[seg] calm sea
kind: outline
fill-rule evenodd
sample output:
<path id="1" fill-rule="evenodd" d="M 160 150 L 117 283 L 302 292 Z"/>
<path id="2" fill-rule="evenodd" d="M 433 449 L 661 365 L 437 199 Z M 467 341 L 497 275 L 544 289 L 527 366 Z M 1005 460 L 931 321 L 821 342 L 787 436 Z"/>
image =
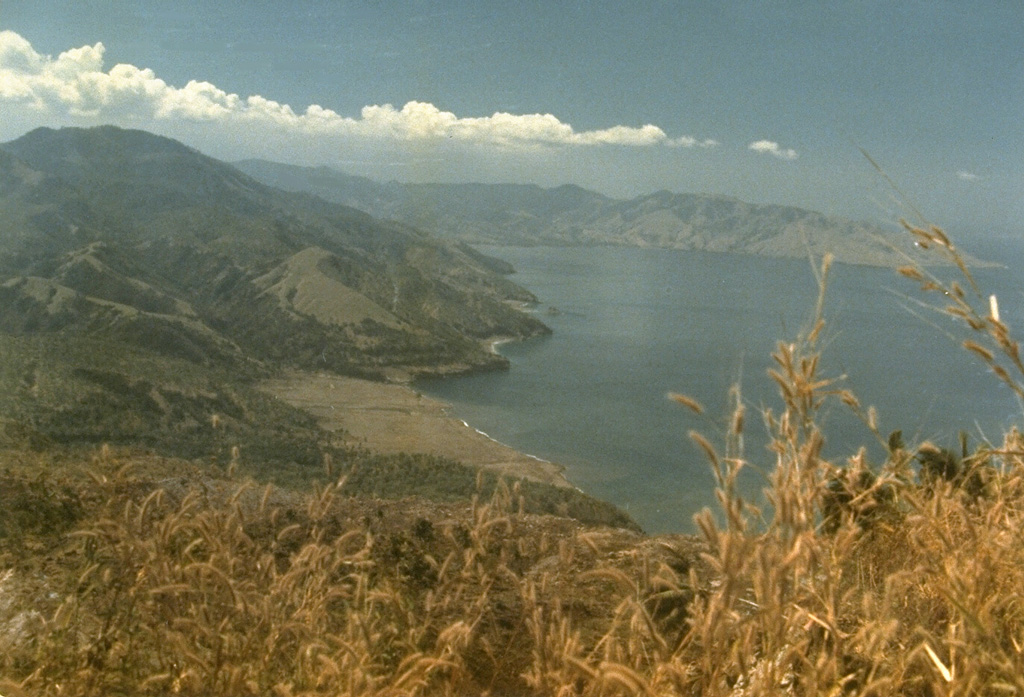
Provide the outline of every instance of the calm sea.
<path id="1" fill-rule="evenodd" d="M 692 514 L 713 503 L 713 480 L 706 462 L 686 434 L 695 428 L 720 445 L 729 413 L 729 386 L 739 384 L 747 409 L 746 455 L 753 465 L 745 486 L 756 492 L 764 483 L 756 473 L 770 468 L 773 458 L 765 451 L 765 429 L 758 416 L 763 408 L 781 409 L 775 386 L 767 375 L 776 341 L 793 339 L 806 326 L 818 292 L 809 262 L 735 255 L 628 248 L 526 248 L 486 247 L 481 250 L 510 262 L 518 269 L 514 279 L 542 300 L 535 310 L 554 331 L 551 336 L 499 347 L 512 363 L 510 371 L 420 383 L 422 391 L 451 403 L 455 415 L 499 441 L 566 467 L 568 476 L 581 490 L 625 508 L 648 532 L 692 532 Z M 901 428 L 908 442 L 927 440 L 954 448 L 959 430 L 996 440 L 1005 428 L 1022 422 L 1022 410 L 1012 393 L 958 346 L 967 335 L 940 315 L 916 304 L 915 285 L 888 270 L 835 265 L 827 293 L 823 372 L 855 392 L 863 404 L 876 406 L 882 433 Z M 1018 284 L 1019 248 L 1007 245 L 984 250 L 1012 268 L 980 270 L 976 275 L 985 294 L 998 293 L 1002 317 L 1012 328 L 1024 328 L 1024 297 Z M 825 410 L 827 454 L 840 461 L 864 444 L 882 452 L 865 426 L 838 403 Z M 685 393 L 701 401 L 707 411 L 700 417 L 666 399 L 669 391 Z"/>

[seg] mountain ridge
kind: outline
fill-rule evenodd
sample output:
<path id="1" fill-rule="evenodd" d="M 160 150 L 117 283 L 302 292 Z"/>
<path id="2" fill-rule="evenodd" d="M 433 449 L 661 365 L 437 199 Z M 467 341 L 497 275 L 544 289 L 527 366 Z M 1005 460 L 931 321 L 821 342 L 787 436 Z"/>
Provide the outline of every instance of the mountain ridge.
<path id="1" fill-rule="evenodd" d="M 235 168 L 168 138 L 108 126 L 91 129 L 37 129 L 0 147 L 0 242 L 4 325 L 10 330 L 86 331 L 124 338 L 141 334 L 133 325 L 164 322 L 163 331 L 178 337 L 169 347 L 215 337 L 218 345 L 239 347 L 243 354 L 269 364 L 308 369 L 322 368 L 355 375 L 398 378 L 423 373 L 500 367 L 506 362 L 489 350 L 485 340 L 498 336 L 526 337 L 547 332 L 543 324 L 512 306 L 535 298 L 505 278 L 507 266 L 457 242 L 440 240 L 402 223 L 377 221 L 370 214 L 301 193 L 290 193 L 262 184 Z M 288 287 L 272 290 L 271 278 L 288 279 Z M 55 305 L 45 295 L 62 298 Z"/>
<path id="2" fill-rule="evenodd" d="M 376 217 L 401 221 L 437 235 L 476 244 L 526 246 L 620 245 L 794 257 L 832 253 L 837 262 L 891 267 L 905 263 L 904 255 L 914 254 L 913 243 L 898 231 L 793 206 L 747 202 L 735 197 L 716 194 L 675 193 L 663 190 L 629 199 L 616 199 L 573 185 L 545 189 L 535 185 L 501 184 L 423 184 L 379 183 L 325 167 L 311 168 L 259 160 L 244 160 L 234 164 L 260 181 L 289 190 L 304 191 L 369 212 Z"/>

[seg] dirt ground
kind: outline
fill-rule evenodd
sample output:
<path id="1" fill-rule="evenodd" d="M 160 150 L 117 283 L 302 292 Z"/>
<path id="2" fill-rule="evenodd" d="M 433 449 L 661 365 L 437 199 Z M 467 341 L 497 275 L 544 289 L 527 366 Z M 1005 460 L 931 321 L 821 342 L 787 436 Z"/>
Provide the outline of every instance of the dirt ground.
<path id="1" fill-rule="evenodd" d="M 562 486 L 571 486 L 559 465 L 525 455 L 482 434 L 450 415 L 448 405 L 420 394 L 405 385 L 379 383 L 330 375 L 294 372 L 282 378 L 264 382 L 261 389 L 314 415 L 326 429 L 335 431 L 345 429 L 353 443 L 381 453 L 415 452 L 439 455 L 499 472 Z"/>

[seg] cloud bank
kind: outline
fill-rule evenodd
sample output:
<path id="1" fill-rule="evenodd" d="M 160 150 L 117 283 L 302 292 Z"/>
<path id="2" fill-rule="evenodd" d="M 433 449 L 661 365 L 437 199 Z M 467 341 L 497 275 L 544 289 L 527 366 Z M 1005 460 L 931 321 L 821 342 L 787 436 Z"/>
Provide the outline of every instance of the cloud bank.
<path id="1" fill-rule="evenodd" d="M 268 127 L 279 132 L 317 136 L 337 136 L 374 141 L 417 143 L 444 141 L 497 146 L 537 146 L 714 147 L 718 142 L 686 136 L 672 139 L 656 125 L 634 127 L 619 125 L 599 130 L 577 131 L 551 114 L 519 115 L 499 112 L 486 117 L 460 117 L 426 102 L 410 101 L 399 109 L 390 104 L 365 106 L 356 119 L 313 104 L 300 113 L 289 106 L 258 95 L 243 98 L 225 91 L 208 82 L 192 80 L 183 87 L 172 87 L 150 70 L 122 63 L 105 70 L 103 43 L 67 50 L 55 58 L 37 53 L 26 39 L 9 30 L 0 32 L 0 103 L 41 117 L 100 120 L 113 123 L 138 125 L 153 122 L 217 123 L 239 128 Z"/>
<path id="2" fill-rule="evenodd" d="M 965 181 L 978 181 L 980 178 L 980 176 L 976 174 L 969 171 L 963 170 L 957 171 L 957 176 L 960 180 Z"/>
<path id="3" fill-rule="evenodd" d="M 759 140 L 749 145 L 749 149 L 761 153 L 765 153 L 784 160 L 794 160 L 798 158 L 798 152 L 791 148 L 782 148 L 777 142 L 766 140 Z"/>

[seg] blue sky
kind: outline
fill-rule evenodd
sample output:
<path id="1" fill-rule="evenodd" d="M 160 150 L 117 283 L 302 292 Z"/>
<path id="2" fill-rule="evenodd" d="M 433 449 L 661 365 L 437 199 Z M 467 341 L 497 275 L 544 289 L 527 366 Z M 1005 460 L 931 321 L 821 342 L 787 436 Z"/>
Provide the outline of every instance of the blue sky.
<path id="1" fill-rule="evenodd" d="M 850 0 L 846 2 L 552 2 L 448 2 L 242 1 L 85 0 L 73 3 L 6 0 L 0 6 L 0 140 L 12 139 L 36 126 L 116 124 L 168 134 L 220 158 L 262 157 L 301 164 L 322 164 L 383 180 L 534 182 L 548 187 L 571 182 L 621 197 L 664 189 L 728 194 L 750 201 L 792 204 L 836 214 L 887 222 L 905 213 L 857 148 L 869 151 L 920 210 L 954 230 L 1024 232 L 1024 8 L 1020 0 L 966 2 Z"/>

